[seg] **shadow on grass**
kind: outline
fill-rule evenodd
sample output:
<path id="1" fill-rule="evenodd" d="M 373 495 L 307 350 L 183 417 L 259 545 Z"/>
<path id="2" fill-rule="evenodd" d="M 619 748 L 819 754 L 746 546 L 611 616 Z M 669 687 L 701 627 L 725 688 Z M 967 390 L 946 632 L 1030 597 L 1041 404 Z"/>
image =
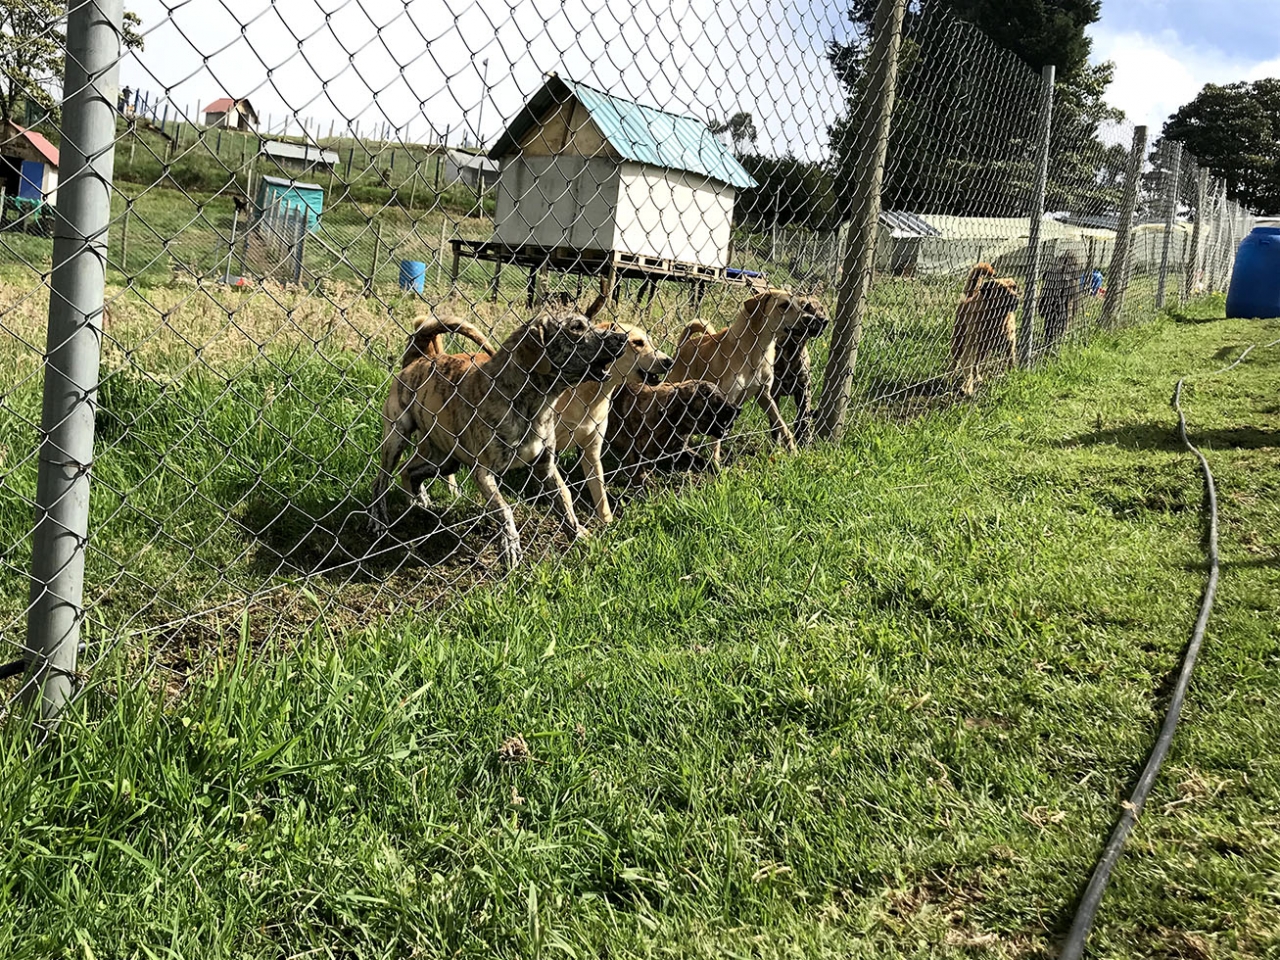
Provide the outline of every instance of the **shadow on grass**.
<path id="1" fill-rule="evenodd" d="M 1179 452 L 1186 450 L 1172 424 L 1135 424 L 1128 426 L 1099 430 L 1060 441 L 1056 445 L 1062 449 L 1083 446 L 1112 445 L 1130 449 Z M 1190 438 L 1195 445 L 1206 450 L 1236 449 L 1241 450 L 1268 449 L 1280 446 L 1280 431 L 1245 427 L 1191 431 Z"/>
<path id="2" fill-rule="evenodd" d="M 1222 316 L 1200 316 L 1178 310 L 1170 310 L 1167 315 L 1176 323 L 1181 324 L 1203 324 L 1220 322 L 1224 322 L 1226 318 Z"/>

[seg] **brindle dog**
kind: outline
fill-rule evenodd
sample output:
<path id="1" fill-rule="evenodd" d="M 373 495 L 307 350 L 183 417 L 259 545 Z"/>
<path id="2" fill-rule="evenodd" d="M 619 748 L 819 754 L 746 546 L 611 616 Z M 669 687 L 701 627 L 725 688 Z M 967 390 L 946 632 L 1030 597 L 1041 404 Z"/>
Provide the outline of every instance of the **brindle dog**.
<path id="1" fill-rule="evenodd" d="M 465 356 L 445 364 L 450 355 L 418 356 L 395 376 L 385 406 L 379 470 L 374 483 L 371 521 L 375 532 L 384 531 L 387 520 L 386 494 L 394 471 L 405 449 L 417 438 L 417 449 L 404 470 L 405 482 L 420 501 L 425 500 L 425 482 L 434 477 L 452 475 L 461 465 L 470 467 L 489 509 L 501 515 L 501 555 L 509 568 L 520 564 L 523 553 L 513 512 L 499 492 L 498 477 L 517 466 L 529 466 L 537 479 L 554 493 L 553 502 L 568 533 L 575 538 L 586 533 L 574 514 L 570 493 L 556 466 L 554 398 L 579 383 L 606 380 L 610 366 L 627 349 L 627 334 L 594 327 L 583 314 L 564 310 L 545 310 L 518 327 L 489 357 Z M 422 342 L 432 342 L 435 333 L 462 332 L 459 321 L 430 317 L 414 334 Z"/>
<path id="2" fill-rule="evenodd" d="M 613 394 L 607 430 L 607 441 L 629 470 L 632 483 L 641 482 L 652 468 L 677 468 L 687 465 L 696 469 L 705 466 L 707 461 L 690 448 L 690 438 L 695 435 L 706 436 L 717 442 L 725 437 L 739 414 L 741 407 L 733 403 L 716 384 L 706 381 L 687 381 L 654 385 L 631 383 L 623 384 Z"/>
<path id="3" fill-rule="evenodd" d="M 770 393 L 777 405 L 785 397 L 793 398 L 796 406 L 793 434 L 798 445 L 806 445 L 812 439 L 812 384 L 811 361 L 808 349 L 809 341 L 821 335 L 830 323 L 824 307 L 817 298 L 799 298 L 805 313 L 812 317 L 811 323 L 786 328 L 781 332 L 776 344 L 773 382 Z"/>

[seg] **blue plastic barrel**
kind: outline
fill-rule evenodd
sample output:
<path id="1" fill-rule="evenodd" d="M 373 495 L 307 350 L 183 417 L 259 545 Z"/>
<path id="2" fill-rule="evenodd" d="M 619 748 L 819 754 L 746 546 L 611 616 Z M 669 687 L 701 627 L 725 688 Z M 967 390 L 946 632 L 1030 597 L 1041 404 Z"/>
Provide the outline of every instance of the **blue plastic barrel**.
<path id="1" fill-rule="evenodd" d="M 1255 227 L 1239 246 L 1227 296 L 1226 312 L 1227 318 L 1280 318 L 1280 227 Z"/>
<path id="2" fill-rule="evenodd" d="M 406 260 L 400 262 L 399 277 L 399 287 L 404 290 L 411 290 L 418 293 L 423 293 L 427 265 L 423 262 Z"/>

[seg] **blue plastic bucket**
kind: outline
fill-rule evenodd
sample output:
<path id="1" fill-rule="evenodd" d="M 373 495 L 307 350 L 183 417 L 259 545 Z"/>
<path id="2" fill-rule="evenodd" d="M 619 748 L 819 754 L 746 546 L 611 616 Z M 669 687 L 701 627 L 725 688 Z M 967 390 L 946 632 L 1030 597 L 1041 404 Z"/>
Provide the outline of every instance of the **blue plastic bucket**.
<path id="1" fill-rule="evenodd" d="M 399 277 L 399 287 L 403 290 L 423 293 L 427 265 L 423 262 L 406 260 L 400 262 Z"/>

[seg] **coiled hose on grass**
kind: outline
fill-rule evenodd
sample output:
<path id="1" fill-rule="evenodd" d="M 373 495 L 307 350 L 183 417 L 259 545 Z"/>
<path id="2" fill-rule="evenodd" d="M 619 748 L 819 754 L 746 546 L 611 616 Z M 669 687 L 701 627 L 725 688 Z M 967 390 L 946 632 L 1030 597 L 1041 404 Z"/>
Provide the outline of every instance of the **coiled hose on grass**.
<path id="1" fill-rule="evenodd" d="M 1122 804 L 1123 809 L 1082 896 L 1060 955 L 1060 960 L 1081 960 L 1088 936 L 1112 871 L 1119 858 L 1127 838 L 1138 819 L 1172 742 L 1196 660 L 1202 644 L 1219 580 L 1218 513 L 1215 482 L 1207 460 L 1202 453 L 1189 439 L 1181 398 L 1185 377 L 1177 381 L 1171 403 L 1178 416 L 1178 433 L 1183 444 L 1199 461 L 1205 484 L 1205 497 L 1208 508 L 1207 554 L 1209 572 L 1198 616 L 1179 671 L 1178 677 L 1161 729 L 1131 797 Z M 1209 375 L 1225 373 L 1239 365 L 1256 346 L 1250 344 L 1233 363 Z M 1268 348 L 1280 343 L 1279 339 L 1264 346 Z"/>

